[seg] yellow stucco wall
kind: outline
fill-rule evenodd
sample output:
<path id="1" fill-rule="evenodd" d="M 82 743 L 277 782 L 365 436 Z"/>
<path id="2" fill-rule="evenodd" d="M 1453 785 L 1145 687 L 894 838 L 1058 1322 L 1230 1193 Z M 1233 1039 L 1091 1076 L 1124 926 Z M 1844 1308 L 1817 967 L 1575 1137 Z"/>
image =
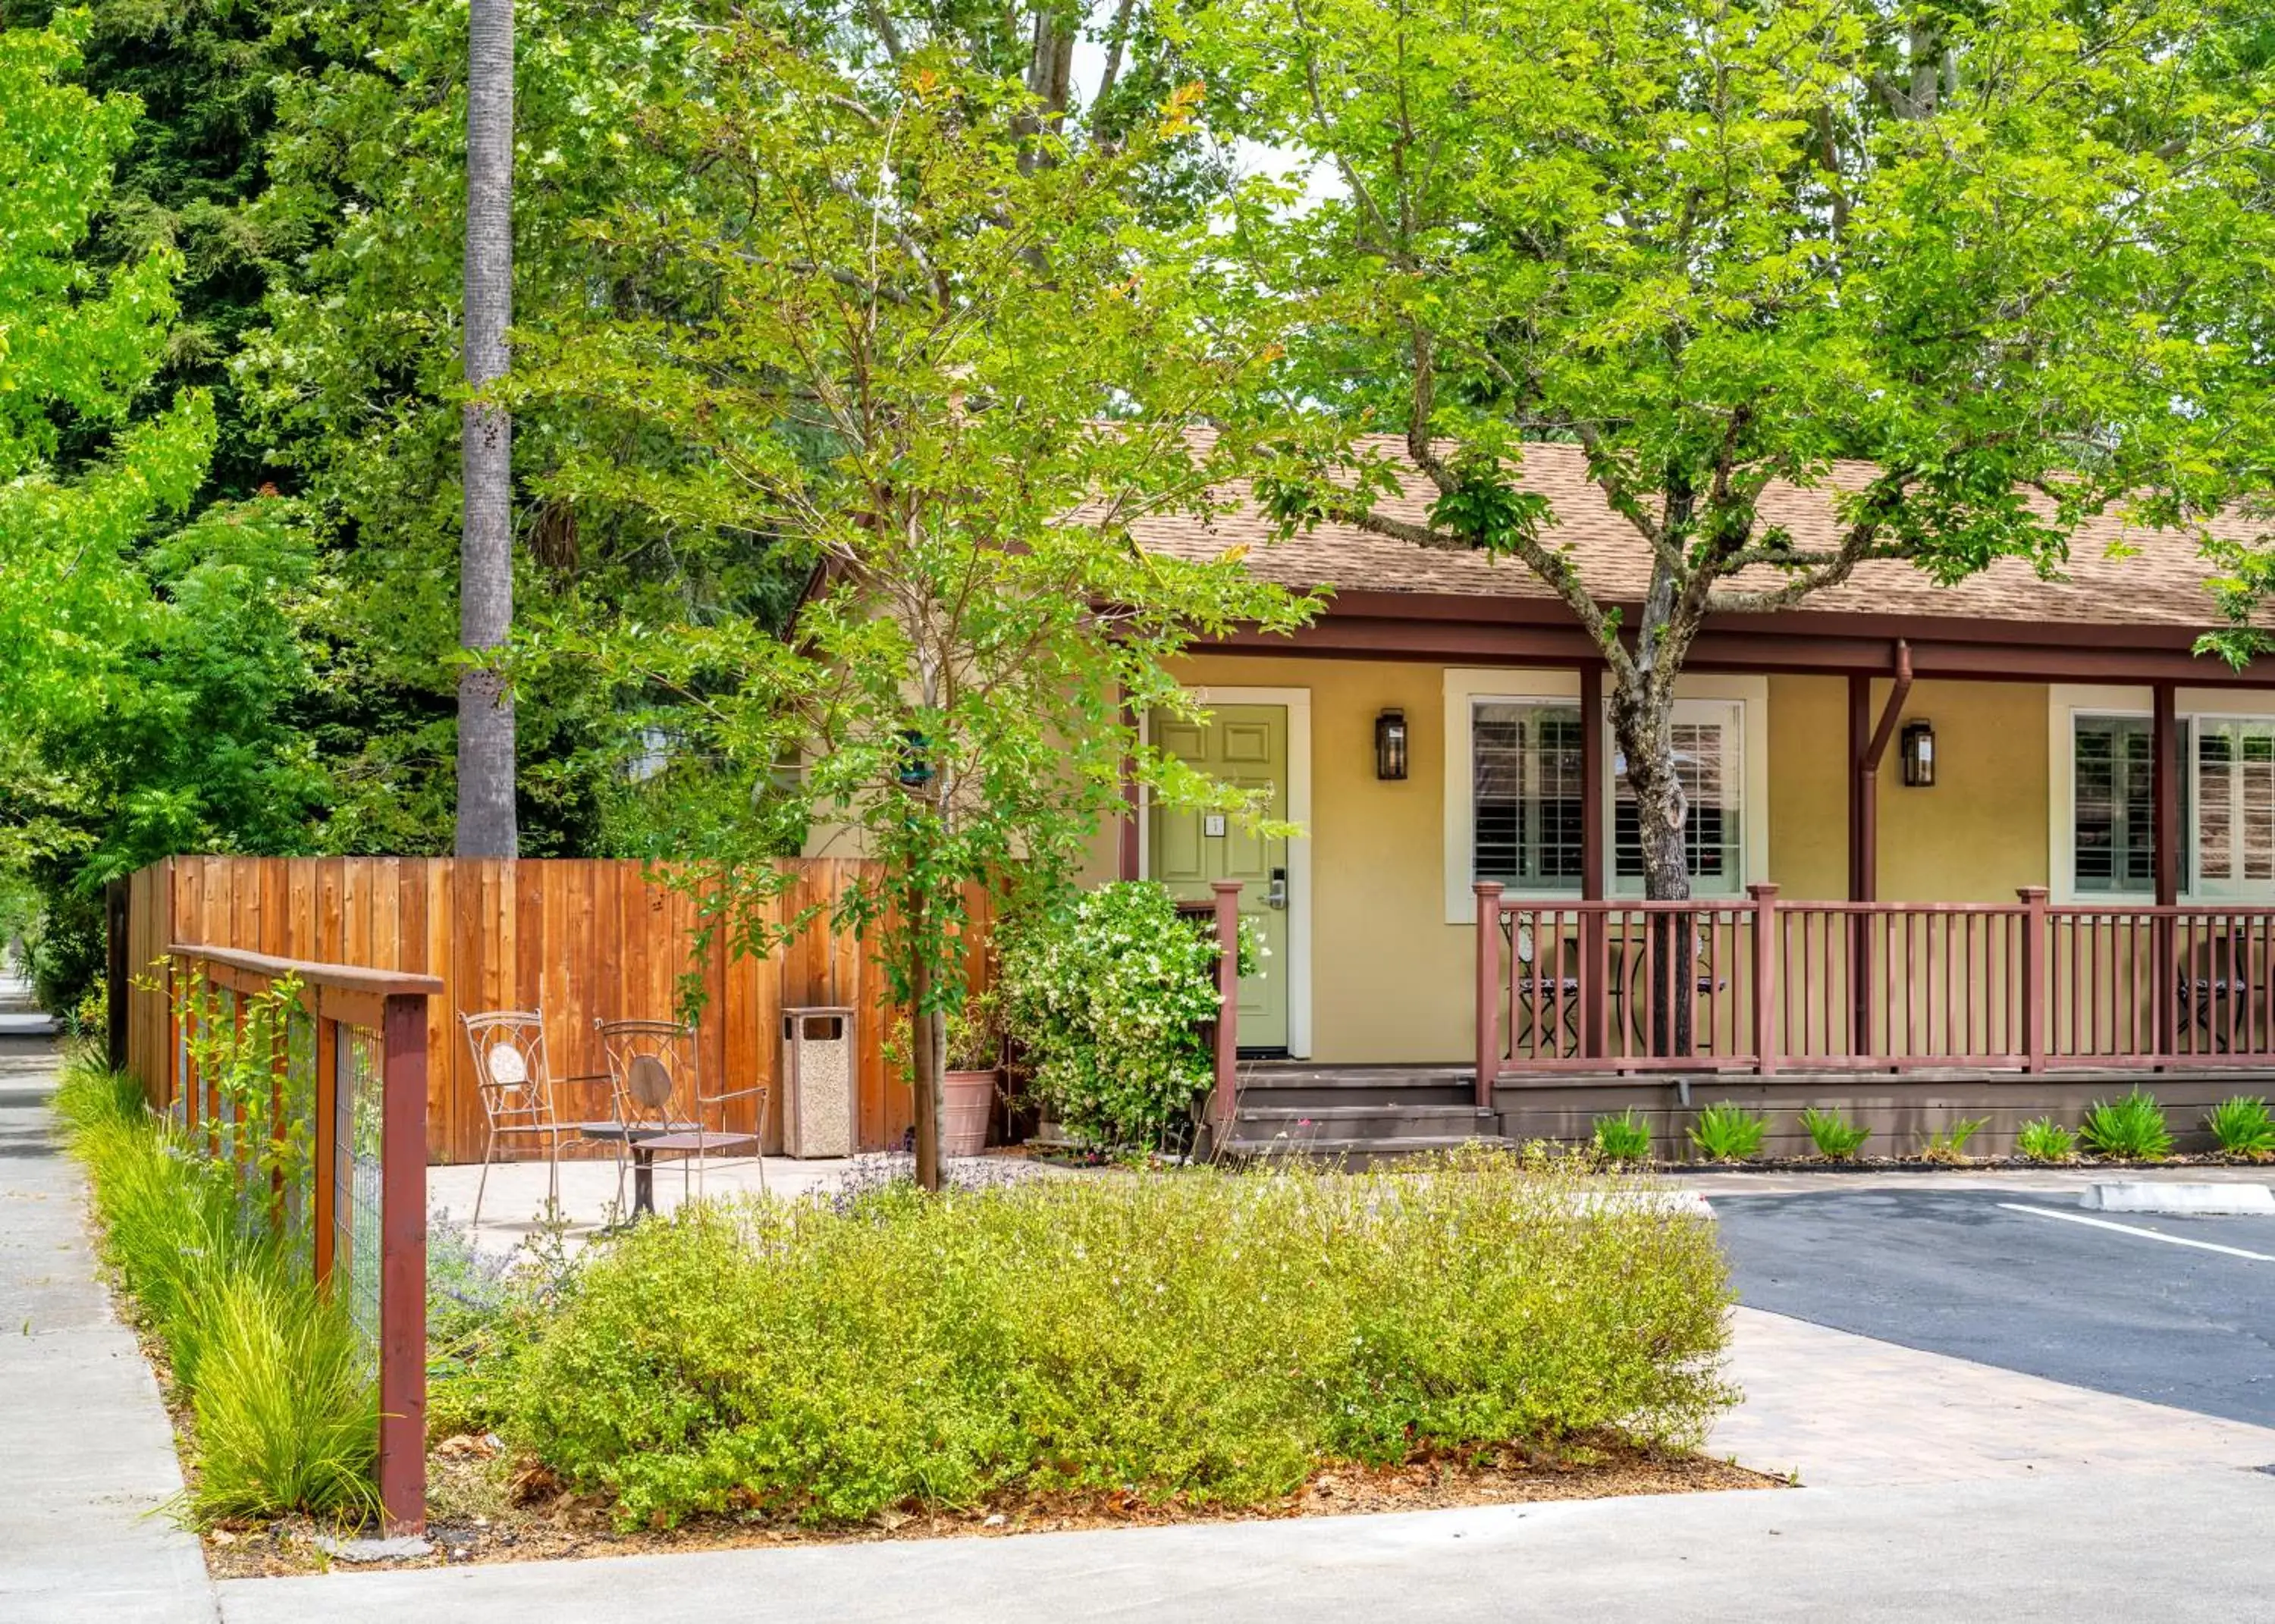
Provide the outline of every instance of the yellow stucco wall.
<path id="1" fill-rule="evenodd" d="M 1881 900 L 2012 903 L 2019 887 L 2048 884 L 2048 690 L 2043 684 L 1916 682 L 1901 714 L 1904 721 L 1924 717 L 1933 724 L 1939 764 L 1936 785 L 1909 789 L 1902 784 L 1898 745 L 1893 742 L 1881 767 L 1878 793 L 1878 893 Z M 1874 716 L 1886 700 L 1890 684 L 1877 682 L 1873 692 Z"/>
<path id="2" fill-rule="evenodd" d="M 1181 662 L 1178 675 L 1193 686 L 1308 689 L 1311 698 L 1312 1058 L 1326 1063 L 1464 1061 L 1470 1044 L 1473 929 L 1444 920 L 1444 668 L 1435 664 L 1205 654 Z M 1880 786 L 1880 895 L 1888 900 L 2010 901 L 2017 886 L 2046 882 L 2047 691 L 2038 684 L 1918 683 L 1903 717 L 1927 716 L 1936 726 L 1940 774 L 1932 789 L 1905 789 L 1893 744 Z M 1847 892 L 1847 683 L 1840 677 L 1776 676 L 1769 681 L 1770 874 L 1788 900 L 1839 899 Z M 1410 726 L 1410 777 L 1386 784 L 1373 777 L 1372 728 L 1379 712 L 1402 707 Z M 1091 876 L 1109 879 L 1116 871 L 1115 831 L 1107 828 L 1094 841 Z M 1874 688 L 1875 715 L 1888 689 Z"/>

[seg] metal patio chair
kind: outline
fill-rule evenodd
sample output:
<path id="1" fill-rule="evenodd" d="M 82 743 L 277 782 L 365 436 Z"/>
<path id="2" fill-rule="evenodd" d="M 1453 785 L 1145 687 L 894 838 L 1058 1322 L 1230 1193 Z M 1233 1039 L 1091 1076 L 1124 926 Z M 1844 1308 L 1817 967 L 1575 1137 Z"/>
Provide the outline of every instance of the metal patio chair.
<path id="1" fill-rule="evenodd" d="M 1578 1013 L 1581 980 L 1576 973 L 1564 973 L 1580 963 L 1577 941 L 1561 935 L 1561 927 L 1552 927 L 1544 970 L 1542 948 L 1531 923 L 1516 923 L 1511 915 L 1509 962 L 1513 964 L 1509 1050 L 1511 1056 L 1538 1054 L 1545 1044 L 1547 1059 L 1579 1054 Z"/>
<path id="2" fill-rule="evenodd" d="M 692 1023 L 652 1018 L 594 1022 L 605 1056 L 621 1140 L 636 1175 L 633 1212 L 653 1212 L 653 1158 L 658 1154 L 676 1155 L 683 1164 L 684 1192 L 700 1192 L 704 1171 L 715 1152 L 724 1159 L 749 1151 L 759 1164 L 761 1190 L 766 1185 L 760 1133 L 738 1133 L 707 1126 L 705 1108 L 744 1098 L 754 1098 L 760 1129 L 769 1091 L 767 1084 L 713 1093 L 702 1088 L 696 1028 Z M 619 1209 L 623 1205 L 620 1160 Z"/>
<path id="3" fill-rule="evenodd" d="M 548 1170 L 548 1210 L 558 1213 L 560 1146 L 563 1137 L 577 1130 L 556 1117 L 546 1051 L 544 1021 L 540 1011 L 495 1010 L 459 1014 L 472 1059 L 478 1096 L 484 1114 L 487 1140 L 472 1222 L 478 1227 L 488 1172 L 499 1138 L 538 1139 L 545 1144 Z"/>

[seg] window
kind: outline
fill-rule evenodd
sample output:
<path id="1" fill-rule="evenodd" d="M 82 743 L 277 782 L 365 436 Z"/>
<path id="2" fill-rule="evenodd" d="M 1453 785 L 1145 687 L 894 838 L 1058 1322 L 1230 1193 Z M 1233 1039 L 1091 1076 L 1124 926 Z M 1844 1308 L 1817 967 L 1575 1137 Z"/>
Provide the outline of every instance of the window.
<path id="1" fill-rule="evenodd" d="M 1678 775 L 1689 805 L 1683 839 L 1694 890 L 1701 895 L 1736 895 L 1744 884 L 1742 833 L 1743 706 L 1738 702 L 1677 700 L 1672 733 Z M 1624 759 L 1614 757 L 1614 878 L 1618 890 L 1641 892 L 1644 875 L 1636 804 L 1627 779 Z"/>
<path id="2" fill-rule="evenodd" d="M 2143 717 L 2079 715 L 2073 721 L 2075 888 L 2080 894 L 2153 893 L 2155 878 L 2151 721 Z"/>
<path id="3" fill-rule="evenodd" d="M 1476 700 L 1471 716 L 1473 811 L 1471 873 L 1475 880 L 1501 882 L 1520 892 L 1577 892 L 1581 888 L 1582 782 L 1580 715 L 1577 706 L 1550 701 L 1492 700 Z"/>
<path id="4" fill-rule="evenodd" d="M 2072 721 L 2072 839 L 2074 890 L 2080 895 L 2154 895 L 2156 882 L 2153 724 L 2148 716 L 2075 714 Z M 2193 809 L 2203 803 L 2190 772 L 2177 774 L 2180 889 L 2192 895 L 2190 853 L 2203 837 Z M 2197 725 L 2191 718 L 2177 718 L 2178 747 L 2184 764 Z M 2210 829 L 2211 809 L 2207 807 L 2203 829 Z M 2268 724 L 2241 723 L 2240 727 L 2266 729 Z M 2225 827 L 2226 801 L 2219 812 Z"/>
<path id="5" fill-rule="evenodd" d="M 2275 891 L 2275 722 L 2256 719 L 2203 718 L 2197 721 L 2194 761 L 2197 894 L 2209 897 L 2264 896 Z"/>

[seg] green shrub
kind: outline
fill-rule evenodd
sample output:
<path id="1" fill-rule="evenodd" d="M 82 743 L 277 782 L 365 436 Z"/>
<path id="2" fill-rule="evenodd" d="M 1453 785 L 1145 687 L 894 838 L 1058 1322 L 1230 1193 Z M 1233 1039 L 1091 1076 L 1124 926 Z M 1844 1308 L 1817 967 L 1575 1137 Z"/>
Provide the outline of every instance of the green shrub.
<path id="1" fill-rule="evenodd" d="M 2139 1089 L 2113 1102 L 2095 1102 L 2082 1123 L 2081 1136 L 2087 1147 L 2099 1156 L 2120 1159 L 2158 1160 L 2169 1154 L 2173 1144 L 2164 1111 L 2154 1097 Z"/>
<path id="2" fill-rule="evenodd" d="M 186 1502 L 197 1519 L 280 1514 L 291 1510 L 356 1518 L 377 1510 L 372 1476 L 379 1419 L 367 1356 L 343 1304 L 317 1292 L 306 1266 L 305 1243 L 246 1220 L 228 1171 L 145 1110 L 138 1084 L 82 1061 L 67 1068 L 56 1099 L 74 1153 L 87 1165 L 104 1247 L 142 1319 L 165 1348 L 172 1381 L 190 1403 L 196 1466 Z"/>
<path id="3" fill-rule="evenodd" d="M 2043 1163 L 2060 1163 L 2070 1161 L 2075 1158 L 2078 1135 L 2044 1117 L 2026 1122 L 2017 1132 L 2016 1152 L 2027 1159 Z"/>
<path id="4" fill-rule="evenodd" d="M 2271 1116 L 2268 1102 L 2261 1097 L 2236 1096 L 2220 1102 L 2204 1117 L 2204 1123 L 2222 1152 L 2258 1160 L 2275 1156 L 2275 1116 Z"/>
<path id="5" fill-rule="evenodd" d="M 1920 1158 L 1931 1162 L 1955 1163 L 1966 1160 L 1965 1148 L 1974 1136 L 1987 1125 L 1988 1120 L 1960 1118 L 1940 1131 L 1924 1135 L 1919 1150 Z"/>
<path id="6" fill-rule="evenodd" d="M 1649 1160 L 1652 1149 L 1652 1138 L 1649 1123 L 1637 1108 L 1631 1107 L 1618 1115 L 1599 1115 L 1592 1122 L 1591 1144 L 1595 1154 L 1606 1161 L 1623 1162 Z"/>
<path id="7" fill-rule="evenodd" d="M 1157 1146 L 1213 1082 L 1213 1057 L 1199 1028 L 1217 1014 L 1217 948 L 1213 937 L 1181 915 L 1166 888 L 1148 882 L 1121 882 L 1083 894 L 1062 914 L 1004 925 L 997 942 L 1008 1028 L 1033 1066 L 1033 1089 L 1057 1119 L 1086 1137 L 1108 1144 Z M 1243 925 L 1243 974 L 1255 974 L 1260 951 Z"/>
<path id="8" fill-rule="evenodd" d="M 1851 1159 L 1871 1136 L 1870 1129 L 1853 1123 L 1839 1110 L 1823 1111 L 1812 1107 L 1803 1109 L 1799 1119 L 1819 1156 L 1834 1160 Z"/>
<path id="9" fill-rule="evenodd" d="M 1240 1505 L 1285 1494 L 1328 1460 L 1402 1461 L 1417 1448 L 1511 1440 L 1549 1446 L 1610 1428 L 1659 1445 L 1693 1446 L 1732 1394 L 1716 1373 L 1729 1293 L 1712 1227 L 1638 1202 L 1581 1198 L 1591 1184 L 1572 1164 L 1477 1150 L 1400 1172 L 1144 1175 L 1101 1180 L 1041 1180 L 927 1199 L 893 1187 L 844 1203 L 760 1201 L 684 1209 L 589 1256 L 556 1320 L 515 1364 L 506 1437 L 582 1490 L 612 1496 L 626 1526 L 743 1508 L 820 1523 L 851 1523 L 901 1504 L 964 1506 L 1001 1492 L 1131 1489 L 1148 1499 Z"/>
<path id="10" fill-rule="evenodd" d="M 1706 1107 L 1687 1135 L 1691 1144 L 1708 1159 L 1719 1161 L 1742 1160 L 1758 1153 L 1766 1133 L 1767 1116 L 1749 1112 L 1734 1102 L 1723 1101 Z"/>

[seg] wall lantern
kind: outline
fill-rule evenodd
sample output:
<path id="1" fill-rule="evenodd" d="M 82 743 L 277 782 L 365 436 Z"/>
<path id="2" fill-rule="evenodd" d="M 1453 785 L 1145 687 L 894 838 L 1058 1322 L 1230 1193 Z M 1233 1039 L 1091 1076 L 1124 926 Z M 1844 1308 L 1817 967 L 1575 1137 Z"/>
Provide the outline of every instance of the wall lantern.
<path id="1" fill-rule="evenodd" d="M 1924 719 L 1916 719 L 1906 723 L 1901 729 L 1901 743 L 1903 783 L 1908 787 L 1931 787 L 1935 783 L 1936 773 L 1935 738 L 1931 723 Z"/>
<path id="2" fill-rule="evenodd" d="M 1404 781 L 1408 775 L 1408 726 L 1402 709 L 1391 708 L 1379 713 L 1375 724 L 1375 767 L 1377 778 L 1383 781 Z"/>

